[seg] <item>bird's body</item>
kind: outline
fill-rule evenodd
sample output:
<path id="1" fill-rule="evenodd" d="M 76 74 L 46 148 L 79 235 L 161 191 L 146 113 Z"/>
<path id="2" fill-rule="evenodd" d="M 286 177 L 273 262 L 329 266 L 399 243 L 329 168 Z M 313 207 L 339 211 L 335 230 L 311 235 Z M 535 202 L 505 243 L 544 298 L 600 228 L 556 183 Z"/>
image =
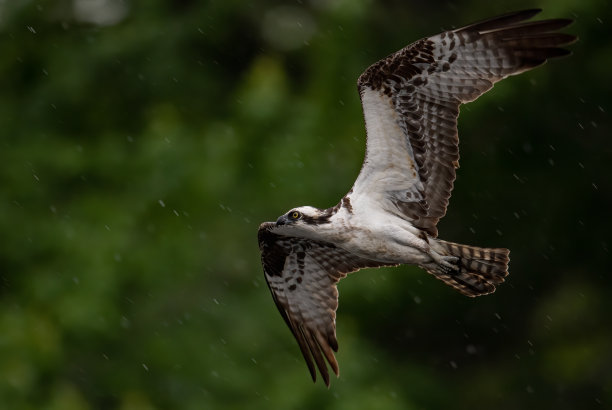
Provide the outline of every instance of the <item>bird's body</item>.
<path id="1" fill-rule="evenodd" d="M 369 206 L 368 201 L 364 201 L 349 209 L 341 203 L 337 210 L 325 224 L 317 224 L 317 230 L 305 228 L 301 231 L 302 237 L 314 240 L 329 242 L 352 253 L 361 257 L 389 264 L 400 264 L 411 263 L 416 264 L 427 259 L 425 255 L 429 247 L 426 239 L 418 236 L 421 232 L 402 217 L 382 211 L 377 206 Z M 283 230 L 282 226 L 275 229 L 275 233 L 284 233 L 293 235 L 297 232 L 291 226 Z M 310 207 L 301 207 L 295 209 L 303 214 Z M 350 203 L 350 194 L 344 199 L 344 203 Z"/>
<path id="2" fill-rule="evenodd" d="M 335 327 L 335 313 L 338 303 L 337 282 L 348 274 L 362 268 L 410 264 L 417 265 L 467 296 L 490 294 L 508 276 L 509 250 L 502 248 L 482 248 L 448 242 L 437 238 L 437 222 L 445 215 L 459 161 L 457 123 L 460 104 L 474 100 L 503 78 L 526 71 L 543 63 L 549 58 L 569 54 L 559 46 L 573 42 L 576 37 L 556 31 L 569 24 L 570 20 L 560 19 L 524 22 L 540 10 L 526 10 L 497 17 L 420 40 L 372 65 L 360 76 L 358 83 L 368 138 L 363 166 L 351 190 L 333 208 L 321 209 L 305 206 L 292 209 L 276 221 L 261 224 L 258 236 L 265 276 L 278 309 L 297 340 L 312 376 L 316 380 L 315 363 L 328 386 L 329 378 L 325 358 L 337 375 L 338 366 L 333 352 L 338 349 Z"/>

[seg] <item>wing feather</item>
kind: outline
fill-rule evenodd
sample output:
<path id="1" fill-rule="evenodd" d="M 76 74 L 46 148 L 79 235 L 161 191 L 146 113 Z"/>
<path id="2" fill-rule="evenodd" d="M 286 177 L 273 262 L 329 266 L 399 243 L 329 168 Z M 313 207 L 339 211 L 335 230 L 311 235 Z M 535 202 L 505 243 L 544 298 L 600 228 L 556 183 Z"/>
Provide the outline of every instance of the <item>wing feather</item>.
<path id="1" fill-rule="evenodd" d="M 457 123 L 460 104 L 472 101 L 493 87 L 496 82 L 508 76 L 518 74 L 542 64 L 550 58 L 566 55 L 570 52 L 560 47 L 575 42 L 576 36 L 555 31 L 567 26 L 572 20 L 560 19 L 524 22 L 541 11 L 532 9 L 507 14 L 419 40 L 369 67 L 360 77 L 358 82 L 368 137 L 366 155 L 362 169 L 353 187 L 353 197 L 383 194 L 383 207 L 392 212 L 398 211 L 432 236 L 437 236 L 437 222 L 445 215 L 459 162 Z"/>
<path id="2" fill-rule="evenodd" d="M 361 258 L 330 243 L 314 241 L 302 238 L 279 235 L 274 232 L 275 223 L 267 222 L 259 227 L 258 237 L 265 277 L 275 303 L 281 315 L 297 341 L 313 380 L 316 381 L 317 367 L 326 385 L 330 383 L 327 362 L 335 374 L 339 375 L 339 368 L 334 353 L 338 351 L 335 322 L 338 299 L 337 282 L 349 273 L 365 267 L 389 266 L 382 263 Z"/>

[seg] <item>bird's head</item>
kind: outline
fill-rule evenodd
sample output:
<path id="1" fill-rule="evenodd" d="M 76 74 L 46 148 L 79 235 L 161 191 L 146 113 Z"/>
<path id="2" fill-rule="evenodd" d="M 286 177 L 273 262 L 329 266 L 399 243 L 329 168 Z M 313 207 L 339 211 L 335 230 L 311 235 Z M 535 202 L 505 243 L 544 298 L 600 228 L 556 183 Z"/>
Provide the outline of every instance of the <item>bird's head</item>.
<path id="1" fill-rule="evenodd" d="M 303 207 L 294 208 L 279 217 L 276 222 L 277 226 L 289 225 L 296 226 L 315 223 L 316 219 L 320 216 L 322 210 L 309 206 L 301 206 Z"/>
<path id="2" fill-rule="evenodd" d="M 275 231 L 279 233 L 291 235 L 297 235 L 307 237 L 313 236 L 313 234 L 317 232 L 317 227 L 322 224 L 330 222 L 329 221 L 330 214 L 324 210 L 309 206 L 304 206 L 300 207 L 294 208 L 279 217 L 276 222 Z"/>

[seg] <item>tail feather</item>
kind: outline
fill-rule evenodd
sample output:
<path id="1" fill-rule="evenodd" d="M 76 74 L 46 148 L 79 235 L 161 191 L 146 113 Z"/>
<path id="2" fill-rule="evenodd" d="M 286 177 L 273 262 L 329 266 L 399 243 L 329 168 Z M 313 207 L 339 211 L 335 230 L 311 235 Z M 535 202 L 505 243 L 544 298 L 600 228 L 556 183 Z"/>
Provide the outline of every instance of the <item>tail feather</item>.
<path id="1" fill-rule="evenodd" d="M 497 285 L 502 283 L 508 274 L 509 250 L 504 248 L 483 248 L 436 240 L 437 251 L 443 255 L 459 257 L 456 263 L 458 269 L 452 270 L 437 264 L 433 268 L 427 267 L 427 271 L 442 281 L 458 290 L 464 295 L 472 297 L 488 294 L 494 292 Z"/>

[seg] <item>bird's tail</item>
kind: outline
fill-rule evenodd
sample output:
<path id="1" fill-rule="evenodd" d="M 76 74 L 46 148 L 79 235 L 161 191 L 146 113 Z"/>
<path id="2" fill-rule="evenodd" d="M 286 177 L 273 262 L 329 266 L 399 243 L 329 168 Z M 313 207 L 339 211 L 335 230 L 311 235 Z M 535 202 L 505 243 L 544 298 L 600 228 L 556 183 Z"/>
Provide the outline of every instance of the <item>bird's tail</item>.
<path id="1" fill-rule="evenodd" d="M 504 248 L 483 248 L 464 245 L 440 240 L 436 240 L 433 247 L 441 255 L 458 257 L 457 261 L 453 263 L 458 268 L 454 270 L 440 264 L 426 266 L 427 271 L 447 284 L 455 288 L 465 295 L 472 297 L 488 294 L 494 292 L 498 284 L 502 283 L 508 274 L 509 250 Z"/>

